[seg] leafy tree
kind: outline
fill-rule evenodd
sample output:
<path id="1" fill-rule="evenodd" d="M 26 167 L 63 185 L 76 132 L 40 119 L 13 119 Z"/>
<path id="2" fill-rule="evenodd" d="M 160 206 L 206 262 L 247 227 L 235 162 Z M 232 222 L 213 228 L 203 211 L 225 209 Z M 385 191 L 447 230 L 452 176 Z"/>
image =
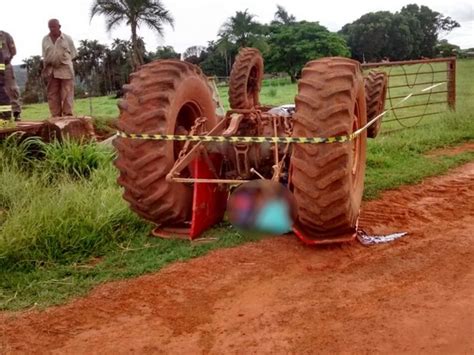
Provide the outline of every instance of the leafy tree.
<path id="1" fill-rule="evenodd" d="M 231 58 L 235 57 L 237 53 L 237 49 L 231 44 L 227 48 L 215 41 L 210 41 L 206 49 L 204 57 L 200 64 L 201 69 L 203 70 L 206 75 L 213 76 L 217 76 L 222 77 L 230 75 L 231 65 Z"/>
<path id="2" fill-rule="evenodd" d="M 380 11 L 378 12 L 365 14 L 357 20 L 350 24 L 345 25 L 340 32 L 346 39 L 348 44 L 351 49 L 353 58 L 363 61 L 378 61 L 388 55 L 387 48 L 392 27 L 393 14 L 387 11 Z"/>
<path id="3" fill-rule="evenodd" d="M 198 57 L 204 52 L 206 48 L 204 46 L 200 46 L 198 45 L 196 46 L 192 46 L 186 49 L 184 53 L 183 52 L 183 57 L 186 59 L 192 57 Z"/>
<path id="4" fill-rule="evenodd" d="M 41 56 L 32 56 L 28 58 L 23 60 L 22 68 L 26 69 L 27 73 L 27 79 L 24 91 L 22 95 L 23 102 L 27 104 L 32 103 L 36 103 L 45 101 L 46 95 L 45 86 L 42 80 L 41 72 L 43 68 L 43 64 Z"/>
<path id="5" fill-rule="evenodd" d="M 274 26 L 268 38 L 270 49 L 266 57 L 266 62 L 267 68 L 271 71 L 281 71 L 289 74 L 293 83 L 297 77 L 306 63 L 311 60 L 329 56 L 350 56 L 350 52 L 343 38 L 336 34 L 329 31 L 317 22 L 300 21 L 289 25 Z"/>
<path id="6" fill-rule="evenodd" d="M 409 20 L 412 34 L 417 35 L 414 51 L 411 57 L 416 57 L 420 56 L 431 57 L 435 56 L 435 49 L 438 39 L 439 34 L 444 33 L 448 33 L 455 28 L 460 27 L 459 23 L 449 17 L 446 17 L 426 6 L 419 6 L 415 4 L 411 4 L 402 8 L 400 14 Z"/>
<path id="7" fill-rule="evenodd" d="M 474 58 L 474 48 L 469 48 L 467 49 L 463 49 L 458 52 L 458 57 L 461 58 Z"/>
<path id="8" fill-rule="evenodd" d="M 432 10 L 426 6 L 419 6 L 415 4 L 404 6 L 399 12 L 393 14 L 386 11 L 365 14 L 357 20 L 344 26 L 340 33 L 345 37 L 352 52 L 352 57 L 362 61 L 378 61 L 385 57 L 396 60 L 415 59 L 423 56 L 432 58 L 436 53 L 436 45 L 440 34 L 449 32 L 460 25 L 452 19 Z"/>
<path id="9" fill-rule="evenodd" d="M 130 41 L 115 39 L 110 48 L 108 46 L 101 44 L 96 41 L 80 41 L 81 45 L 78 49 L 78 57 L 76 61 L 76 75 L 81 82 L 87 89 L 91 95 L 107 95 L 116 92 L 120 92 L 123 85 L 128 81 L 129 75 L 133 70 L 132 63 L 132 45 Z M 143 41 L 139 37 L 139 45 L 143 47 Z"/>
<path id="10" fill-rule="evenodd" d="M 172 46 L 161 46 L 157 48 L 156 52 L 152 53 L 149 53 L 149 57 L 153 60 L 160 59 L 180 59 L 181 56 L 180 53 L 177 53 Z"/>
<path id="11" fill-rule="evenodd" d="M 416 40 L 410 28 L 409 21 L 402 15 L 398 13 L 392 16 L 390 25 L 388 31 L 386 45 L 381 50 L 377 58 L 375 59 L 379 60 L 385 57 L 389 58 L 392 60 L 403 60 L 410 59 L 414 52 L 415 48 L 415 42 Z"/>
<path id="12" fill-rule="evenodd" d="M 202 46 L 192 46 L 188 48 L 187 48 L 183 54 L 183 56 L 184 60 L 194 64 L 199 65 L 206 57 L 206 47 Z"/>
<path id="13" fill-rule="evenodd" d="M 137 30 L 140 24 L 143 24 L 155 31 L 162 37 L 164 33 L 163 24 L 174 25 L 174 20 L 171 14 L 164 6 L 160 0 L 94 0 L 90 13 L 91 20 L 96 15 L 104 15 L 106 18 L 107 31 L 111 31 L 116 26 L 123 22 L 130 26 L 131 31 L 132 53 L 132 61 L 135 71 L 144 61 L 144 51 L 140 44 Z"/>
<path id="14" fill-rule="evenodd" d="M 460 47 L 456 45 L 450 43 L 445 39 L 441 40 L 440 40 L 436 46 L 436 55 L 442 57 L 446 57 L 457 56 L 461 51 Z"/>
<path id="15" fill-rule="evenodd" d="M 119 92 L 123 84 L 127 82 L 130 74 L 133 70 L 132 57 L 132 46 L 131 41 L 127 41 L 119 39 L 115 39 L 112 44 L 111 47 L 106 49 L 102 66 L 101 94 L 107 94 L 114 91 Z"/>
<path id="16" fill-rule="evenodd" d="M 217 52 L 224 58 L 225 64 L 225 74 L 222 74 L 228 76 L 230 75 L 233 59 L 238 52 L 238 48 L 235 44 L 230 41 L 229 36 L 223 35 L 217 40 Z"/>
<path id="17" fill-rule="evenodd" d="M 92 41 L 88 40 L 81 40 L 78 49 L 78 55 L 75 64 L 75 71 L 80 80 L 85 84 L 90 94 L 99 95 L 101 92 L 100 87 L 100 83 L 103 78 L 101 78 L 101 69 L 106 52 L 105 53 L 106 46 L 99 43 L 95 40 Z"/>

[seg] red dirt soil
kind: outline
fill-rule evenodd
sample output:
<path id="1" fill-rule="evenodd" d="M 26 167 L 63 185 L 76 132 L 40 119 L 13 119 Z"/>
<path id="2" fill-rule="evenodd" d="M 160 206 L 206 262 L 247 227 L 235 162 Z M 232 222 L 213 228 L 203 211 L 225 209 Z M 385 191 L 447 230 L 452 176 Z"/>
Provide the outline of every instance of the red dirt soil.
<path id="1" fill-rule="evenodd" d="M 431 151 L 426 155 L 430 157 L 447 156 L 453 156 L 457 155 L 461 153 L 470 151 L 474 152 L 474 142 L 466 142 L 466 143 L 453 147 L 438 149 Z"/>
<path id="2" fill-rule="evenodd" d="M 469 163 L 444 176 L 425 180 L 422 184 L 384 193 L 381 199 L 363 204 L 361 227 L 373 233 L 408 231 L 410 235 L 393 243 L 372 247 L 364 247 L 357 243 L 320 248 L 305 247 L 294 237 L 273 238 L 231 249 L 215 251 L 204 257 L 184 263 L 176 263 L 155 274 L 120 282 L 109 283 L 97 288 L 87 297 L 41 312 L 0 313 L 0 352 L 47 353 L 307 353 L 474 353 L 474 341 L 474 163 Z"/>

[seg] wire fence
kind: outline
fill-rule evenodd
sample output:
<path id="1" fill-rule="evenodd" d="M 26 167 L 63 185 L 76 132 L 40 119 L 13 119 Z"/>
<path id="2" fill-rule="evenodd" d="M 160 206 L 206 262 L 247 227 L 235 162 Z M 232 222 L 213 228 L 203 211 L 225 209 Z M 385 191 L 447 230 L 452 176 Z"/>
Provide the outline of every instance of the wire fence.
<path id="1" fill-rule="evenodd" d="M 427 123 L 432 119 L 436 119 L 440 113 L 444 113 L 449 110 L 455 110 L 456 104 L 456 57 L 446 58 L 429 59 L 406 61 L 386 62 L 362 64 L 365 74 L 372 70 L 383 71 L 387 73 L 389 79 L 385 107 L 389 108 L 394 107 L 383 119 L 383 132 L 389 132 L 417 126 L 421 123 Z M 279 95 L 284 93 L 289 94 L 292 93 L 277 89 L 291 84 L 291 78 L 283 73 L 278 75 L 266 75 L 263 81 L 261 95 L 265 104 L 279 104 Z M 222 94 L 229 83 L 229 77 L 215 77 L 216 84 Z M 412 93 L 411 97 L 402 105 L 396 105 L 399 101 Z M 422 91 L 423 89 L 436 85 L 432 90 Z M 296 86 L 293 92 L 296 96 Z"/>
<path id="2" fill-rule="evenodd" d="M 283 86 L 291 84 L 291 79 L 288 75 L 280 73 L 280 74 L 269 75 L 265 75 L 265 76 L 262 82 L 262 87 L 273 86 Z M 225 87 L 229 86 L 230 77 L 228 76 L 214 76 L 213 79 L 215 80 L 217 87 Z"/>

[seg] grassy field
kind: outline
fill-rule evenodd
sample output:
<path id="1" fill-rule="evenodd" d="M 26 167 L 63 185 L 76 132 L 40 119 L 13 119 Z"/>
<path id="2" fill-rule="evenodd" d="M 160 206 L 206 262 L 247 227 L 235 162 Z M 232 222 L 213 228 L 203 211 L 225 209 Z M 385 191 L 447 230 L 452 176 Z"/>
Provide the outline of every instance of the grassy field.
<path id="1" fill-rule="evenodd" d="M 390 87 L 405 85 L 405 87 L 390 88 L 387 95 L 386 108 L 397 107 L 394 111 L 387 114 L 384 118 L 383 130 L 387 131 L 399 128 L 414 126 L 419 123 L 424 124 L 437 120 L 440 115 L 429 115 L 435 112 L 442 112 L 447 110 L 447 104 L 437 104 L 435 102 L 446 101 L 446 94 L 447 86 L 443 84 L 431 90 L 429 96 L 419 96 L 413 97 L 405 103 L 399 105 L 400 99 L 390 99 L 394 97 L 404 96 L 411 93 L 420 94 L 422 89 L 426 88 L 433 82 L 446 81 L 447 76 L 445 63 L 436 63 L 388 68 L 376 70 L 384 70 L 390 75 L 395 75 L 390 80 Z M 279 105 L 293 103 L 297 90 L 297 84 L 291 84 L 288 78 L 272 79 L 265 80 L 260 94 L 262 103 L 269 105 Z M 79 99 L 75 101 L 75 114 L 84 115 L 107 119 L 118 117 L 117 99 L 113 97 L 95 97 L 88 99 Z M 49 114 L 47 104 L 36 104 L 24 106 L 23 116 L 25 120 L 39 120 L 47 118 Z M 469 73 L 473 68 L 473 61 L 463 60 L 458 62 L 458 73 Z M 219 85 L 218 90 L 225 109 L 229 109 L 228 98 L 228 87 Z M 470 84 L 463 81 L 458 87 L 458 101 L 462 103 L 463 87 Z M 420 118 L 404 119 L 408 116 L 419 115 L 424 113 L 428 115 L 420 120 Z M 421 105 L 417 107 L 404 108 L 404 106 Z M 428 83 L 417 87 L 416 83 Z M 459 74 L 461 81 L 465 76 Z M 422 73 L 417 75 L 414 73 Z"/>
<path id="2" fill-rule="evenodd" d="M 72 297 L 86 293 L 93 286 L 106 281 L 131 277 L 158 270 L 169 263 L 202 255 L 213 249 L 235 246 L 258 237 L 241 235 L 225 222 L 208 232 L 204 237 L 215 238 L 214 242 L 206 244 L 193 244 L 186 241 L 157 240 L 148 237 L 151 226 L 130 212 L 115 181 L 117 174 L 111 163 L 114 153 L 106 148 L 91 144 L 80 147 L 74 144 L 38 147 L 46 157 L 41 160 L 35 159 L 27 153 L 24 146 L 16 147 L 6 140 L 0 148 L 0 309 L 12 310 L 46 306 L 63 302 Z M 381 136 L 369 142 L 364 199 L 373 199 L 383 190 L 417 182 L 425 177 L 442 173 L 453 167 L 474 159 L 474 151 L 450 157 L 428 157 L 424 154 L 430 150 L 474 140 L 474 83 L 472 76 L 474 72 L 474 61 L 458 62 L 458 109 L 456 113 L 446 112 L 428 125 Z M 265 85 L 262 94 L 262 102 L 269 104 L 282 104 L 291 102 L 296 92 L 296 85 Z M 93 98 L 93 112 L 100 117 L 115 117 L 115 99 Z M 46 116 L 46 105 L 34 105 L 25 110 L 25 117 L 38 119 Z M 88 100 L 79 100 L 76 107 L 79 114 L 88 114 Z"/>

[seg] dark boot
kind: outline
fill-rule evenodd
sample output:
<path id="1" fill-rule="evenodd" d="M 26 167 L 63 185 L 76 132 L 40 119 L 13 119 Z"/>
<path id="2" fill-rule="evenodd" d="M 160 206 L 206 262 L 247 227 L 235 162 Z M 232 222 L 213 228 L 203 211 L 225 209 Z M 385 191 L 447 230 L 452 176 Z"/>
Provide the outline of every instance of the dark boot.
<path id="1" fill-rule="evenodd" d="M 21 121 L 20 114 L 20 112 L 14 112 L 13 114 L 15 122 L 16 121 Z"/>

